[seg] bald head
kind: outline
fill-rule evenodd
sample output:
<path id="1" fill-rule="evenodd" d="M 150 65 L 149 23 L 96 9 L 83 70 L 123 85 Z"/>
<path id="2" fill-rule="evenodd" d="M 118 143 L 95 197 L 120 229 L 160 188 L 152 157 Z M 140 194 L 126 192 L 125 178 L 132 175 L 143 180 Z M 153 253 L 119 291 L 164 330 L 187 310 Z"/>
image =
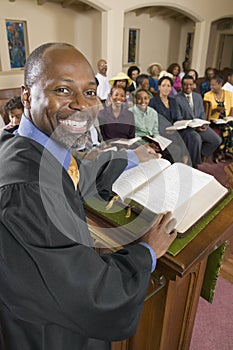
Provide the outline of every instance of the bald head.
<path id="1" fill-rule="evenodd" d="M 33 51 L 29 56 L 25 65 L 24 76 L 24 82 L 28 87 L 32 87 L 32 86 L 37 80 L 41 78 L 45 72 L 46 68 L 49 63 L 46 54 L 49 52 L 63 52 L 63 58 L 66 51 L 68 57 L 71 50 L 75 51 L 87 61 L 83 54 L 70 44 L 66 43 L 54 43 L 47 43 L 40 46 Z"/>
<path id="2" fill-rule="evenodd" d="M 104 59 L 100 59 L 97 64 L 98 70 L 98 71 L 101 75 L 106 76 L 107 70 L 107 61 Z"/>

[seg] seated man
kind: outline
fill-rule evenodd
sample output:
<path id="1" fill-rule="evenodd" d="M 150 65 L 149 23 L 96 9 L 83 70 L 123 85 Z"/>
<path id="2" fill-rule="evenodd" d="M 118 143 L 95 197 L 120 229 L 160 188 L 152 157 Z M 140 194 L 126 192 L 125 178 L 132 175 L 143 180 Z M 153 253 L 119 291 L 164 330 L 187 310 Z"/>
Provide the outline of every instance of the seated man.
<path id="1" fill-rule="evenodd" d="M 221 143 L 221 138 L 208 126 L 203 126 L 195 129 L 189 127 L 180 131 L 180 134 L 183 139 L 190 154 L 193 166 L 195 168 L 203 161 L 201 156 L 208 157 L 216 150 Z M 206 120 L 206 116 L 204 111 L 203 102 L 201 96 L 197 93 L 193 91 L 193 84 L 194 82 L 193 77 L 187 75 L 182 78 L 182 91 L 175 97 L 177 104 L 177 120 L 188 120 L 196 118 L 202 119 Z"/>
<path id="2" fill-rule="evenodd" d="M 210 91 L 210 81 L 214 76 L 216 73 L 214 68 L 208 67 L 207 67 L 205 71 L 205 80 L 201 82 L 200 86 L 199 87 L 200 92 L 203 98 L 206 92 Z"/>

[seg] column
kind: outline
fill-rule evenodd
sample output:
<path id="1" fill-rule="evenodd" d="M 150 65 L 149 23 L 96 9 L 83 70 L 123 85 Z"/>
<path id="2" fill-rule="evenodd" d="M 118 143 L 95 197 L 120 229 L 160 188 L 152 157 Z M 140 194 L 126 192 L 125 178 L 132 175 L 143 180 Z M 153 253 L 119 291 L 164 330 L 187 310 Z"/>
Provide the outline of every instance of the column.
<path id="1" fill-rule="evenodd" d="M 206 21 L 202 21 L 204 22 L 196 22 L 194 40 L 193 46 L 192 67 L 195 67 L 198 72 L 199 72 L 199 76 L 204 76 L 204 72 L 206 67 L 206 63 L 207 57 L 209 38 L 210 34 L 211 23 Z"/>
<path id="2" fill-rule="evenodd" d="M 102 36 L 101 40 L 102 44 L 102 57 L 106 59 L 108 63 L 108 76 L 110 77 L 117 74 L 118 72 L 122 71 L 123 44 L 124 17 L 124 10 L 115 9 L 110 11 L 102 12 Z"/>

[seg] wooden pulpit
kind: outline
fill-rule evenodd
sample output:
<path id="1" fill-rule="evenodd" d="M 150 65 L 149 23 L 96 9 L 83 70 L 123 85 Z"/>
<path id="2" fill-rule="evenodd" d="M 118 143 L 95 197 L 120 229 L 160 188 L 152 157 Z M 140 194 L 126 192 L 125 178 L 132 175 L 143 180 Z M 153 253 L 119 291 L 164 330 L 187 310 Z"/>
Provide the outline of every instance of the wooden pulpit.
<path id="1" fill-rule="evenodd" d="M 233 200 L 231 200 L 198 234 L 182 251 L 175 256 L 166 253 L 163 257 L 158 260 L 156 271 L 151 276 L 147 294 L 137 329 L 135 335 L 128 339 L 118 342 L 112 343 L 112 350 L 166 350 L 170 349 L 183 350 L 188 350 L 191 340 L 195 317 L 204 277 L 208 256 L 225 242 L 233 236 Z M 87 213 L 89 223 L 98 225 L 98 217 Z"/>

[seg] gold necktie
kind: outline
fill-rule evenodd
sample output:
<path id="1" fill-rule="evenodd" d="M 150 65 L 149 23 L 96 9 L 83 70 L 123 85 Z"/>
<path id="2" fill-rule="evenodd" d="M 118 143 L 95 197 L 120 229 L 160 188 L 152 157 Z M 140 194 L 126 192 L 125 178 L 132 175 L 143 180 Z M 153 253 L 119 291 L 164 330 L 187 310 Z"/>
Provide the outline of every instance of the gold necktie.
<path id="1" fill-rule="evenodd" d="M 191 96 L 192 95 L 187 95 L 187 99 L 190 106 L 193 111 L 193 102 Z"/>
<path id="2" fill-rule="evenodd" d="M 74 184 L 75 190 L 77 190 L 77 188 L 79 180 L 79 172 L 77 163 L 74 157 L 71 154 L 71 159 L 70 164 L 68 169 L 68 173 L 72 180 Z"/>

